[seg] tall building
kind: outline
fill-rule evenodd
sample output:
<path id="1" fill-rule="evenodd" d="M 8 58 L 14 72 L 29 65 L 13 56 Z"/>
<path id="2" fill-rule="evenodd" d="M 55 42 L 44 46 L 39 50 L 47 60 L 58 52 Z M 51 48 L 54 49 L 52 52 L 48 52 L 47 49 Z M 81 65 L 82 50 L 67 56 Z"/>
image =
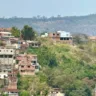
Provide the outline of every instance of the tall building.
<path id="1" fill-rule="evenodd" d="M 15 63 L 15 50 L 13 49 L 0 48 L 0 78 L 3 78 L 7 76 L 8 72 L 8 71 L 12 70 L 13 67 Z"/>

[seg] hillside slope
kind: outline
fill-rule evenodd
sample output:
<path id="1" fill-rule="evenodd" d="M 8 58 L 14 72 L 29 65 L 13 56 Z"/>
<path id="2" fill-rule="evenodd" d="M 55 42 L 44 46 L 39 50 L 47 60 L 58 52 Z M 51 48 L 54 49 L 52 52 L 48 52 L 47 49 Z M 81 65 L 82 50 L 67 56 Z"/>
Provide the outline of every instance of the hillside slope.
<path id="1" fill-rule="evenodd" d="M 65 44 L 54 44 L 50 41 L 52 40 L 44 39 L 40 39 L 41 43 L 42 41 L 42 45 L 41 47 L 36 49 L 32 48 L 30 48 L 26 51 L 30 54 L 37 54 L 39 63 L 41 65 L 41 69 L 39 73 L 34 76 L 30 77 L 19 77 L 18 87 L 20 90 L 21 94 L 26 91 L 28 93 L 30 93 L 28 96 L 31 94 L 34 94 L 34 96 L 43 96 L 39 94 L 42 90 L 42 94 L 43 92 L 44 96 L 48 96 L 47 95 L 51 88 L 59 88 L 63 91 L 62 92 L 66 93 L 66 96 L 92 96 L 93 90 L 95 86 L 96 82 L 96 62 L 95 58 L 96 54 L 96 44 L 91 42 L 85 43 L 87 44 L 82 44 L 74 46 L 69 45 Z M 19 95 L 22 96 L 24 95 Z"/>

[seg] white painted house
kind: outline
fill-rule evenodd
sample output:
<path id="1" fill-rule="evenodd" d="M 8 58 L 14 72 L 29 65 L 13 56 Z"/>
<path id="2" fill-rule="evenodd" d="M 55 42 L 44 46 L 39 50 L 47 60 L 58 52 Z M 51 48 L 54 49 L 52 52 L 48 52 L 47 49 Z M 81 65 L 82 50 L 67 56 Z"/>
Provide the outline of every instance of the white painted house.
<path id="1" fill-rule="evenodd" d="M 13 37 L 11 32 L 0 32 L 0 37 L 5 38 L 10 38 L 14 37 L 14 35 Z"/>
<path id="2" fill-rule="evenodd" d="M 1 48 L 0 49 L 0 64 L 6 65 L 4 64 L 9 65 L 11 65 L 15 63 L 15 59 L 14 58 L 15 54 L 15 50 L 13 49 L 9 49 L 3 48 L 5 49 Z"/>

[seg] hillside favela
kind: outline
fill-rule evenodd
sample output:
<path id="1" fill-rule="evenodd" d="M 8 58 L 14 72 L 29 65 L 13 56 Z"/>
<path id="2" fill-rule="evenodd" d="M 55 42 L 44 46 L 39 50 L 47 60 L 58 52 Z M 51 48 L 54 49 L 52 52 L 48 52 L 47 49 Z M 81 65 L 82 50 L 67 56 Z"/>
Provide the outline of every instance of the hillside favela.
<path id="1" fill-rule="evenodd" d="M 96 96 L 96 0 L 40 0 L 0 0 L 0 96 Z"/>

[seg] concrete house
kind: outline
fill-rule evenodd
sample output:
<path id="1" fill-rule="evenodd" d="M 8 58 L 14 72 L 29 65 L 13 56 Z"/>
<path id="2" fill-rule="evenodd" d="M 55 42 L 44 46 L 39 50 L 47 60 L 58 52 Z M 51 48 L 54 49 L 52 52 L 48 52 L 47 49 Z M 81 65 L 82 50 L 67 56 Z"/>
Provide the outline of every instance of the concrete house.
<path id="1" fill-rule="evenodd" d="M 13 49 L 9 49 L 3 48 L 5 49 L 1 48 L 0 49 L 0 64 L 9 65 L 16 63 L 15 62 L 15 58 L 14 60 L 15 54 L 15 50 Z"/>
<path id="2" fill-rule="evenodd" d="M 5 49 L 1 48 L 0 49 L 0 78 L 3 79 L 3 78 L 8 76 L 8 71 L 10 71 L 12 67 L 15 63 L 15 50 L 13 49 L 9 49 L 3 48 Z"/>
<path id="3" fill-rule="evenodd" d="M 29 47 L 37 48 L 40 47 L 41 43 L 38 41 L 27 41 L 27 42 L 29 45 Z"/>
<path id="4" fill-rule="evenodd" d="M 62 31 L 58 31 L 54 33 L 50 33 L 49 32 L 48 37 L 54 41 L 59 42 L 72 44 L 72 35 L 68 32 Z"/>
<path id="5" fill-rule="evenodd" d="M 3 38 L 8 39 L 14 37 L 14 35 L 13 37 L 11 32 L 0 32 L 0 37 Z"/>

